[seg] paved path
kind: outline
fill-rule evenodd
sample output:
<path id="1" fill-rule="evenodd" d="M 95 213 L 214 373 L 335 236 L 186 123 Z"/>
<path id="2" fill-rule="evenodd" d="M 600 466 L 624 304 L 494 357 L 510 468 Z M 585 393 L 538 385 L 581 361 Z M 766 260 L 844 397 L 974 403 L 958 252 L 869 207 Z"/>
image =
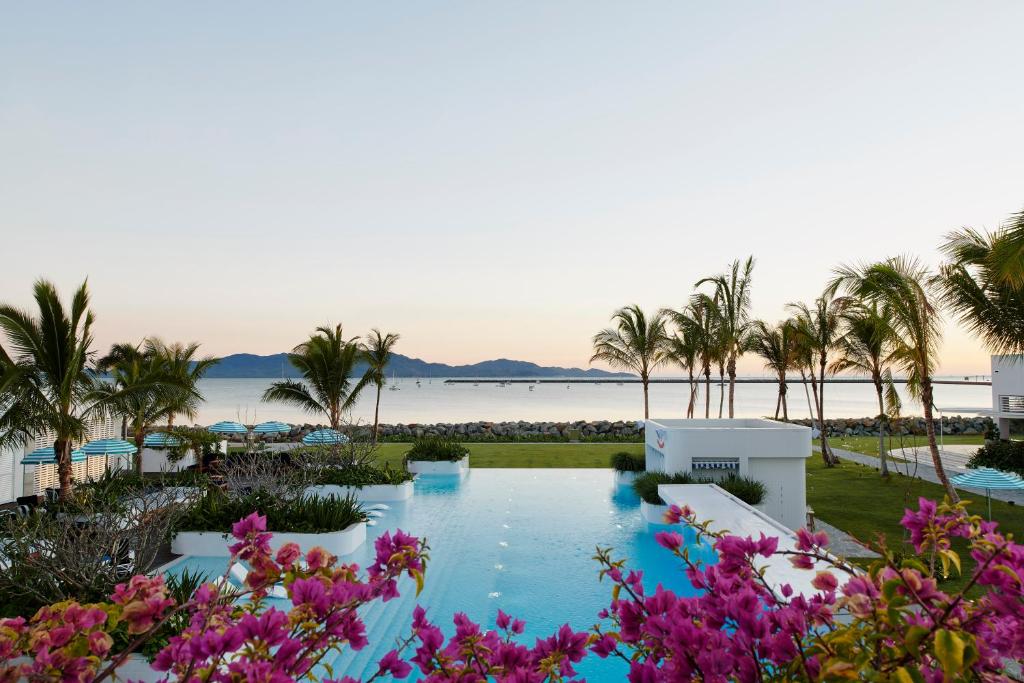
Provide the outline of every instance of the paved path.
<path id="1" fill-rule="evenodd" d="M 935 483 L 939 483 L 934 467 L 931 463 L 930 455 L 926 449 L 923 453 L 919 453 L 919 459 L 917 463 L 909 463 L 910 469 L 909 474 L 918 478 Z M 833 452 L 840 458 L 872 467 L 877 469 L 879 461 L 877 457 L 832 447 Z M 1024 491 L 1014 490 L 1009 491 L 997 490 L 991 490 L 991 499 L 1012 502 L 1019 505 L 1024 505 Z M 974 489 L 962 489 L 972 495 L 972 499 L 982 503 L 985 499 L 985 491 Z M 906 474 L 906 463 L 890 463 L 890 469 Z M 958 470 L 947 471 L 947 475 L 957 474 Z"/>
<path id="2" fill-rule="evenodd" d="M 828 549 L 837 556 L 843 558 L 877 558 L 879 555 L 863 546 L 854 538 L 842 530 L 819 519 L 815 519 L 815 531 L 825 531 L 829 538 Z"/>

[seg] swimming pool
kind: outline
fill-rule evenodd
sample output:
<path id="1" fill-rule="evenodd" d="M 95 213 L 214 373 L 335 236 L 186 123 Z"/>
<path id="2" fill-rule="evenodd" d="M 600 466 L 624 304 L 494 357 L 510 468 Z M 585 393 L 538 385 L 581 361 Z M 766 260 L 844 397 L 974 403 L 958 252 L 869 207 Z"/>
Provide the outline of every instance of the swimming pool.
<path id="1" fill-rule="evenodd" d="M 597 613 L 610 602 L 610 584 L 597 581 L 598 566 L 592 559 L 596 545 L 614 547 L 616 557 L 628 557 L 630 566 L 643 569 L 649 592 L 659 582 L 678 593 L 693 594 L 677 562 L 654 542 L 654 528 L 640 519 L 639 500 L 630 487 L 616 486 L 611 469 L 476 469 L 460 480 L 453 476 L 419 476 L 412 500 L 391 505 L 369 530 L 366 545 L 343 559 L 365 565 L 371 554 L 373 541 L 383 530 L 399 528 L 427 539 L 431 549 L 425 589 L 417 599 L 413 582 L 405 578 L 400 586 L 401 598 L 371 605 L 364 613 L 370 645 L 360 652 L 344 652 L 333 663 L 336 678 L 344 673 L 361 680 L 376 671 L 375 662 L 394 646 L 395 638 L 408 634 L 413 606 L 423 604 L 432 620 L 449 633 L 453 613 L 461 611 L 480 624 L 493 627 L 498 608 L 528 623 L 521 642 L 532 645 L 535 637 L 549 635 L 566 622 L 576 630 L 586 630 L 597 621 Z M 625 668 L 621 662 L 589 656 L 576 668 L 590 681 L 623 680 Z M 224 571 L 225 558 L 188 557 L 167 570 L 173 574 L 187 568 L 218 575 Z M 707 561 L 714 557 L 709 548 L 698 549 Z"/>

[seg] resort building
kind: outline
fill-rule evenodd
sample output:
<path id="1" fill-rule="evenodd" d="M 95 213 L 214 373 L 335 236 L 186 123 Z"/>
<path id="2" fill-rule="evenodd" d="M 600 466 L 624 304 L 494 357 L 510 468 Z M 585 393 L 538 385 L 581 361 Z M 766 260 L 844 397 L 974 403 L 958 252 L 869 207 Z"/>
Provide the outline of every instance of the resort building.
<path id="1" fill-rule="evenodd" d="M 763 419 L 661 419 L 646 421 L 645 452 L 646 470 L 673 473 L 686 473 L 695 478 L 715 480 L 732 474 L 761 481 L 766 489 L 765 499 L 757 508 L 789 529 L 802 528 L 806 522 L 806 460 L 811 454 L 811 430 L 807 427 Z"/>
<path id="2" fill-rule="evenodd" d="M 40 448 L 53 446 L 53 434 L 47 433 L 27 441 L 23 446 L 0 449 L 0 504 L 11 502 L 22 496 L 44 494 L 47 488 L 54 488 L 59 486 L 57 467 L 55 463 L 47 462 L 32 464 L 23 464 L 26 455 Z M 100 476 L 109 467 L 115 464 L 107 456 L 94 456 L 73 459 L 72 470 L 74 479 L 83 480 Z M 120 437 L 120 423 L 110 418 L 99 417 L 91 421 L 84 443 L 92 440 L 116 438 Z M 74 447 L 83 445 L 75 442 Z"/>
<path id="3" fill-rule="evenodd" d="M 997 425 L 1001 439 L 1009 439 L 1011 420 L 1024 420 L 1024 355 L 992 355 L 991 359 L 993 418 Z"/>

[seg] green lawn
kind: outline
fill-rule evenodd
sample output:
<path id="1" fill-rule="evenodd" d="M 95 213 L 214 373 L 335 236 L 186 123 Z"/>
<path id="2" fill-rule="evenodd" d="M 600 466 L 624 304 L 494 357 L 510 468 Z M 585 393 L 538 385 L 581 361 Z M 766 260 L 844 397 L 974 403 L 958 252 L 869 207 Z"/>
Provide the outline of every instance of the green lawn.
<path id="1" fill-rule="evenodd" d="M 828 442 L 834 447 L 878 457 L 878 436 L 845 436 L 843 437 L 831 437 Z M 886 446 L 889 450 L 912 447 L 927 448 L 927 438 L 923 436 L 906 436 L 902 437 L 886 437 Z M 947 435 L 943 437 L 943 444 L 975 444 L 980 447 L 983 443 L 983 435 Z M 821 443 L 816 438 L 813 442 L 813 446 L 816 450 Z"/>
<path id="2" fill-rule="evenodd" d="M 552 443 L 530 444 L 504 443 L 466 443 L 470 453 L 470 468 L 592 468 L 609 467 L 612 455 L 621 451 L 639 454 L 643 452 L 643 443 Z M 379 459 L 394 466 L 400 466 L 404 455 L 412 445 L 407 443 L 381 443 L 379 449 Z"/>
<path id="3" fill-rule="evenodd" d="M 916 508 L 916 500 L 921 496 L 937 500 L 943 499 L 943 489 L 939 485 L 893 473 L 888 480 L 883 480 L 875 469 L 847 461 L 834 468 L 826 468 L 816 453 L 807 463 L 807 502 L 814 510 L 817 517 L 843 530 L 862 541 L 870 541 L 882 533 L 891 545 L 903 542 L 904 534 L 899 522 L 906 507 Z M 992 504 L 993 519 L 999 522 L 1001 530 L 1019 535 L 1024 528 L 1024 508 L 994 500 Z M 987 508 L 984 496 L 973 497 L 968 510 L 976 514 L 987 515 Z M 953 545 L 961 554 L 966 572 L 972 562 L 963 551 L 965 546 L 962 541 L 956 540 Z M 947 590 L 959 584 L 962 580 L 952 580 L 942 586 Z M 912 548 L 906 545 L 906 551 L 913 553 Z"/>

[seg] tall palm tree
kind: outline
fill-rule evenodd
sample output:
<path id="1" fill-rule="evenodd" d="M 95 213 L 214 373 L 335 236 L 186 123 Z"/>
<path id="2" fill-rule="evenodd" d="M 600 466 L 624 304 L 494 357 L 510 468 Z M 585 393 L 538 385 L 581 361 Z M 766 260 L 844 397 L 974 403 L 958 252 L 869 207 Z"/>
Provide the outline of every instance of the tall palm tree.
<path id="1" fill-rule="evenodd" d="M 832 290 L 827 290 L 810 306 L 804 303 L 791 303 L 787 306 L 794 313 L 796 334 L 801 337 L 805 350 L 809 352 L 808 365 L 812 390 L 814 394 L 822 456 L 826 465 L 830 467 L 838 464 L 838 458 L 832 451 L 828 441 L 824 419 L 825 380 L 828 373 L 829 355 L 835 348 L 841 331 L 841 315 L 848 301 L 844 298 L 837 298 L 832 295 Z"/>
<path id="2" fill-rule="evenodd" d="M 719 314 L 716 300 L 704 294 L 696 294 L 691 298 L 690 307 L 694 322 L 694 326 L 692 331 L 700 365 L 700 374 L 704 376 L 705 419 L 710 419 L 710 380 L 712 363 L 721 355 L 720 348 L 722 337 L 719 331 Z"/>
<path id="3" fill-rule="evenodd" d="M 639 306 L 634 304 L 617 310 L 612 317 L 615 327 L 602 330 L 593 337 L 594 353 L 589 362 L 603 361 L 612 367 L 636 372 L 640 377 L 643 388 L 644 414 L 645 420 L 649 418 L 649 386 L 650 374 L 669 359 L 666 346 L 668 336 L 666 330 L 666 318 L 662 310 L 649 318 Z"/>
<path id="4" fill-rule="evenodd" d="M 703 374 L 708 384 L 710 380 L 710 369 L 714 351 L 711 335 L 712 329 L 709 322 L 710 317 L 702 295 L 695 295 L 682 310 L 663 309 L 663 315 L 675 326 L 676 334 L 668 340 L 668 348 L 669 360 L 678 364 L 688 373 L 689 395 L 686 417 L 693 418 L 699 387 L 699 376 Z"/>
<path id="5" fill-rule="evenodd" d="M 837 269 L 833 286 L 842 288 L 862 301 L 876 303 L 887 310 L 889 323 L 893 331 L 891 357 L 895 366 L 906 374 L 908 392 L 922 402 L 928 441 L 935 471 L 951 500 L 958 501 L 959 497 L 947 478 L 937 445 L 932 409 L 934 400 L 932 378 L 938 362 L 938 348 L 941 341 L 941 318 L 937 308 L 933 302 L 941 286 L 936 277 L 915 259 L 901 256 L 865 266 L 845 266 Z"/>
<path id="6" fill-rule="evenodd" d="M 159 357 L 167 373 L 182 390 L 176 394 L 177 403 L 171 406 L 168 415 L 168 429 L 173 428 L 176 415 L 182 415 L 193 421 L 196 418 L 199 406 L 203 399 L 199 386 L 200 381 L 212 367 L 218 363 L 220 359 L 209 356 L 196 358 L 200 344 L 193 342 L 185 344 L 177 342 L 168 345 L 156 338 L 150 338 L 146 343 L 146 351 Z"/>
<path id="7" fill-rule="evenodd" d="M 1014 246 L 1019 242 L 1024 245 L 1024 213 L 1017 215 L 995 233 L 984 233 L 969 228 L 949 234 L 942 248 L 951 261 L 941 267 L 940 285 L 944 301 L 958 316 L 962 324 L 979 336 L 993 353 L 1012 355 L 1024 353 L 1024 246 Z"/>
<path id="8" fill-rule="evenodd" d="M 680 329 L 675 334 L 668 337 L 666 344 L 666 353 L 670 362 L 677 364 L 688 376 L 688 402 L 685 417 L 693 418 L 694 407 L 697 387 L 694 374 L 697 355 L 697 348 L 692 339 L 687 336 L 684 329 Z"/>
<path id="9" fill-rule="evenodd" d="M 189 388 L 182 378 L 170 373 L 163 357 L 155 351 L 149 344 L 145 344 L 137 353 L 125 353 L 108 368 L 111 379 L 97 383 L 95 394 L 103 403 L 108 412 L 121 416 L 125 422 L 137 449 L 134 459 L 134 466 L 137 473 L 142 473 L 142 452 L 146 433 L 154 425 L 169 418 L 181 406 L 193 400 Z M 114 350 L 105 359 L 119 354 Z"/>
<path id="10" fill-rule="evenodd" d="M 339 429 L 343 415 L 350 409 L 369 380 L 366 375 L 354 382 L 354 370 L 363 356 L 358 336 L 346 340 L 340 324 L 333 328 L 322 326 L 317 328 L 307 341 L 295 347 L 288 357 L 290 361 L 300 372 L 304 381 L 296 381 L 288 379 L 273 383 L 262 395 L 263 402 L 278 401 L 294 405 L 311 414 L 324 415 L 333 429 Z"/>
<path id="11" fill-rule="evenodd" d="M 890 418 L 899 414 L 901 402 L 893 381 L 891 369 L 893 331 L 889 323 L 889 314 L 887 309 L 875 302 L 852 305 L 842 316 L 845 332 L 839 340 L 838 347 L 839 356 L 832 362 L 829 370 L 833 373 L 852 371 L 869 375 L 875 389 L 878 406 L 880 471 L 883 477 L 889 475 L 885 442 L 885 427 Z"/>
<path id="12" fill-rule="evenodd" d="M 721 328 L 726 359 L 726 367 L 729 378 L 729 418 L 734 417 L 734 401 L 737 358 L 743 353 L 746 336 L 746 330 L 750 320 L 749 313 L 751 302 L 751 278 L 754 261 L 753 257 L 749 257 L 742 264 L 738 259 L 732 263 L 729 272 L 712 277 L 699 280 L 695 286 L 699 287 L 706 282 L 712 284 L 719 304 Z"/>
<path id="13" fill-rule="evenodd" d="M 778 383 L 778 391 L 774 419 L 778 419 L 781 407 L 784 421 L 788 421 L 787 388 L 786 378 L 787 372 L 794 366 L 795 358 L 794 340 L 795 336 L 794 323 L 789 320 L 770 325 L 762 320 L 757 320 L 752 323 L 749 347 L 751 351 L 763 359 L 765 368 L 775 373 Z"/>
<path id="14" fill-rule="evenodd" d="M 94 378 L 90 369 L 93 315 L 89 309 L 89 295 L 86 281 L 75 292 L 67 309 L 63 304 L 52 282 L 40 279 L 34 285 L 34 298 L 39 310 L 37 316 L 10 305 L 0 305 L 0 327 L 6 335 L 10 351 L 0 346 L 0 445 L 17 446 L 27 439 L 51 434 L 56 455 L 61 497 L 66 498 L 72 490 L 71 450 L 74 442 L 86 438 L 88 417 L 98 405 L 93 399 Z"/>
<path id="15" fill-rule="evenodd" d="M 394 333 L 383 334 L 379 329 L 374 328 L 369 336 L 367 341 L 364 345 L 364 356 L 368 365 L 367 374 L 368 378 L 376 387 L 376 393 L 374 417 L 374 423 L 371 440 L 375 444 L 378 436 L 380 399 L 382 388 L 385 382 L 385 370 L 391 359 L 393 349 L 399 340 L 401 335 Z"/>

